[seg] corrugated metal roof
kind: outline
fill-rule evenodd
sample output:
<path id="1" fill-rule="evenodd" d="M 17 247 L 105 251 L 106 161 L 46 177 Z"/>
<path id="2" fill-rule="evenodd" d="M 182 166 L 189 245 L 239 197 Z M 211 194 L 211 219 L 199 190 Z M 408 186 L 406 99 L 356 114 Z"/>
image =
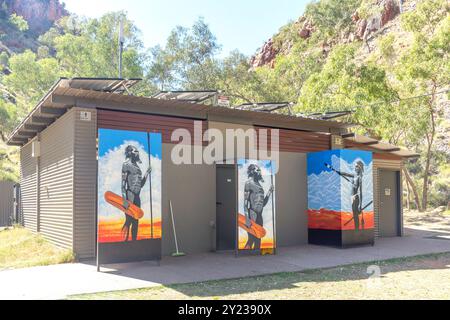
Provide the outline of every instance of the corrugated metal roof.
<path id="1" fill-rule="evenodd" d="M 109 78 L 73 78 L 69 79 L 65 78 L 61 78 L 60 82 L 60 86 L 73 88 L 76 89 L 92 90 L 96 91 L 116 93 L 121 93 L 125 92 L 143 79 L 131 79 Z"/>
<path id="2" fill-rule="evenodd" d="M 242 104 L 238 106 L 235 107 L 235 109 L 242 110 L 258 111 L 263 112 L 271 112 L 278 111 L 283 109 L 290 108 L 293 104 L 294 103 L 284 102 L 267 102 L 263 103 L 250 103 Z M 292 114 L 291 112 L 288 113 Z"/>
<path id="3" fill-rule="evenodd" d="M 118 94 L 122 90 L 126 90 L 140 80 L 78 78 L 70 79 L 62 78 L 55 84 L 30 113 L 12 133 L 7 141 L 8 145 L 22 146 L 64 114 L 70 108 L 74 106 L 89 108 L 99 108 L 153 114 L 165 115 L 195 119 L 240 123 L 277 128 L 321 132 L 333 132 L 344 131 L 354 125 L 346 123 L 305 118 L 277 113 L 213 106 L 185 101 L 160 99 Z M 370 138 L 351 134 L 343 137 L 360 144 L 369 146 L 376 151 L 390 153 L 402 157 L 416 157 L 416 153 Z"/>
<path id="4" fill-rule="evenodd" d="M 207 90 L 205 91 L 162 91 L 152 97 L 152 98 L 164 100 L 174 100 L 186 102 L 196 103 L 200 103 L 212 98 L 220 92 L 216 90 Z"/>

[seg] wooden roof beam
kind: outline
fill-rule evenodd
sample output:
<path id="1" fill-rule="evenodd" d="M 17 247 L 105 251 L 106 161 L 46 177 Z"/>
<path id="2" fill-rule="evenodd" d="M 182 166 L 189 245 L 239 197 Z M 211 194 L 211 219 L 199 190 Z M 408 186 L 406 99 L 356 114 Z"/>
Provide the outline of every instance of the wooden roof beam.
<path id="1" fill-rule="evenodd" d="M 41 131 L 47 127 L 46 125 L 32 124 L 25 124 L 24 127 L 25 130 L 34 131 L 39 131 L 37 132 Z"/>
<path id="2" fill-rule="evenodd" d="M 35 123 L 49 125 L 55 121 L 55 118 L 51 118 L 36 116 L 32 116 L 31 120 L 34 125 Z"/>
<path id="3" fill-rule="evenodd" d="M 56 116 L 61 116 L 67 112 L 67 108 L 55 108 L 45 107 L 41 107 L 40 110 L 40 114 Z"/>

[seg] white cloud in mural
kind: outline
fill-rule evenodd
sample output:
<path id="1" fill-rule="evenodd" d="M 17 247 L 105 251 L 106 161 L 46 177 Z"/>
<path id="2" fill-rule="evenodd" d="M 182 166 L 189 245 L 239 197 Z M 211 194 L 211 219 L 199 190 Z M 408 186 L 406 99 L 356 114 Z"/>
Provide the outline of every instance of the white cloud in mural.
<path id="1" fill-rule="evenodd" d="M 121 195 L 122 166 L 125 159 L 125 150 L 128 145 L 134 145 L 139 151 L 142 163 L 138 164 L 144 175 L 149 165 L 149 156 L 144 146 L 137 141 L 126 141 L 121 145 L 110 150 L 106 154 L 99 158 L 98 187 L 98 210 L 103 219 L 115 219 L 124 217 L 123 212 L 107 203 L 104 198 L 105 192 L 110 191 L 115 193 Z M 154 218 L 161 218 L 161 159 L 156 157 L 152 156 L 151 161 L 152 172 L 151 176 L 152 188 L 152 204 Z M 150 188 L 148 180 L 141 192 L 141 207 L 145 213 L 144 218 L 150 219 Z"/>
<path id="2" fill-rule="evenodd" d="M 319 175 L 311 174 L 308 178 L 308 189 L 314 192 L 308 192 L 308 205 L 310 209 L 317 209 L 325 208 L 331 210 L 339 211 L 341 207 L 340 186 L 340 176 L 333 172 L 324 170 Z M 333 168 L 340 168 L 340 160 L 337 156 L 333 155 L 331 159 L 331 164 Z"/>
<path id="3" fill-rule="evenodd" d="M 352 184 L 333 172 L 324 170 L 319 175 L 311 174 L 308 178 L 308 189 L 315 192 L 308 192 L 308 205 L 310 209 L 319 209 L 324 208 L 337 211 L 352 212 L 352 202 L 351 198 L 352 192 Z M 363 207 L 373 200 L 373 167 L 372 162 L 369 164 L 365 163 L 362 185 L 363 201 Z M 349 163 L 343 159 L 333 155 L 331 159 L 331 164 L 333 168 L 339 168 L 341 172 L 354 173 L 355 164 L 359 161 L 365 162 L 360 157 Z M 373 211 L 373 203 L 366 208 L 367 211 Z"/>

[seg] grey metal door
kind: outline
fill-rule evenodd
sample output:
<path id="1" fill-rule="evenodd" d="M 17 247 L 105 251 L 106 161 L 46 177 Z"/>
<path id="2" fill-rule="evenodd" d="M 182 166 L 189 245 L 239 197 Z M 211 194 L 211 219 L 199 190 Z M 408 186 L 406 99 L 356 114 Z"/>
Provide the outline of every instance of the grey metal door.
<path id="1" fill-rule="evenodd" d="M 236 191 L 236 169 L 234 165 L 223 165 L 217 166 L 216 179 L 216 250 L 220 251 L 225 250 L 234 250 L 236 245 L 236 210 L 237 206 Z"/>
<path id="2" fill-rule="evenodd" d="M 380 187 L 379 192 L 380 205 L 379 214 L 379 222 L 378 229 L 380 237 L 395 237 L 400 235 L 399 231 L 400 215 L 399 190 L 399 171 L 384 170 L 380 169 L 379 174 L 379 183 Z"/>

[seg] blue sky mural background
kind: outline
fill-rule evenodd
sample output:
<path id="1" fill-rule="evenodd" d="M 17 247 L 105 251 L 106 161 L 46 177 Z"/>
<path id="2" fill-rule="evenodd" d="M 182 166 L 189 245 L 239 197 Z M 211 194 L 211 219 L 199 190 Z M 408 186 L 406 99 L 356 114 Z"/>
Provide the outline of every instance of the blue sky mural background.
<path id="1" fill-rule="evenodd" d="M 308 164 L 307 168 L 308 176 L 308 209 L 318 210 L 322 208 L 337 211 L 352 212 L 351 190 L 352 184 L 341 177 L 330 169 L 325 166 L 325 163 L 329 164 L 334 168 L 343 172 L 354 174 L 355 163 L 360 160 L 364 163 L 363 188 L 362 186 L 363 196 L 363 207 L 368 203 L 373 200 L 373 164 L 371 152 L 350 150 L 332 150 L 332 151 L 308 154 Z M 373 211 L 373 203 L 365 210 L 368 211 Z"/>

